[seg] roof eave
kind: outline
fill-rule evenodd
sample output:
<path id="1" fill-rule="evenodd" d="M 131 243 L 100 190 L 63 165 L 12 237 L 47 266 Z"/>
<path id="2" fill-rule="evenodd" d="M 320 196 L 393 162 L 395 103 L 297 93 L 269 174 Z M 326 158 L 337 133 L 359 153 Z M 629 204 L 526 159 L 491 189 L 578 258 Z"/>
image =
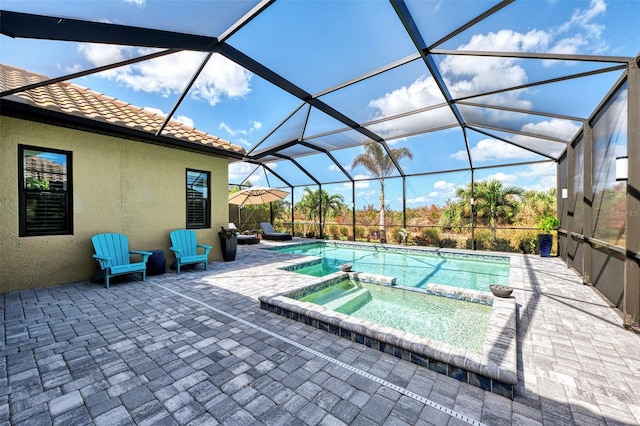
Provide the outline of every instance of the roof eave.
<path id="1" fill-rule="evenodd" d="M 37 107 L 22 102 L 5 99 L 0 99 L 0 115 L 55 125 L 79 130 L 107 135 L 140 142 L 154 144 L 176 149 L 185 150 L 226 158 L 230 160 L 242 160 L 246 153 L 244 149 L 237 151 L 228 150 L 161 135 L 156 136 L 152 133 L 116 125 L 106 122 Z"/>

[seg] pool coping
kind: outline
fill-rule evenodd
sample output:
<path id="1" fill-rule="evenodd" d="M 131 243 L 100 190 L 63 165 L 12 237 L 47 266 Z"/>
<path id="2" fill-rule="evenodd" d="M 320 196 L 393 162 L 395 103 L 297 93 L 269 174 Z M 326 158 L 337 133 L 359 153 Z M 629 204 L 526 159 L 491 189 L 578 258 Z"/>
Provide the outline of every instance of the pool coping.
<path id="1" fill-rule="evenodd" d="M 285 245 L 269 246 L 260 247 L 260 249 L 270 251 L 279 251 L 284 247 L 288 248 L 307 245 L 320 244 L 332 246 L 339 246 L 357 248 L 369 250 L 375 250 L 406 253 L 415 252 L 420 252 L 462 258 L 484 259 L 486 260 L 511 262 L 511 253 L 503 252 L 483 252 L 461 249 L 450 249 L 426 246 L 401 246 L 390 244 L 377 244 L 349 241 L 325 240 L 309 240 L 309 241 L 290 243 Z M 283 252 L 288 254 L 311 257 L 314 256 Z"/>
<path id="2" fill-rule="evenodd" d="M 515 298 L 498 298 L 486 292 L 434 284 L 430 284 L 422 291 L 442 297 L 454 298 L 473 303 L 484 303 L 492 306 L 482 353 L 470 351 L 447 344 L 329 310 L 321 306 L 289 298 L 292 293 L 308 291 L 336 283 L 347 278 L 358 280 L 360 274 L 352 272 L 337 272 L 323 277 L 311 277 L 310 281 L 296 289 L 259 297 L 261 308 L 378 350 L 491 392 L 513 399 L 515 386 L 517 381 L 516 310 Z M 363 281 L 381 285 L 393 285 L 374 278 L 370 281 Z M 418 291 L 415 289 L 397 286 L 405 290 Z M 302 259 L 300 263 L 308 263 L 308 260 Z"/>

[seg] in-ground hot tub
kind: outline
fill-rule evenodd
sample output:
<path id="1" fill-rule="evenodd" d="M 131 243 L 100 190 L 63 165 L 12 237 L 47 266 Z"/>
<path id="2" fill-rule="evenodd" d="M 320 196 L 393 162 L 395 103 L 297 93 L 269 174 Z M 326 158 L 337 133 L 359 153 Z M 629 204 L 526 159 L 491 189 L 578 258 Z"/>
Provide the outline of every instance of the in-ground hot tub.
<path id="1" fill-rule="evenodd" d="M 429 284 L 426 289 L 414 289 L 402 287 L 391 288 L 395 283 L 394 278 L 354 272 L 344 273 L 339 272 L 327 279 L 291 292 L 260 297 L 261 308 L 406 360 L 420 366 L 512 399 L 517 377 L 516 319 L 515 298 L 500 299 L 484 292 L 434 284 Z M 403 293 L 400 299 L 414 296 L 424 300 L 425 296 L 452 299 L 461 304 L 481 304 L 490 308 L 483 341 L 480 348 L 464 348 L 454 342 L 444 342 L 343 313 L 362 303 L 366 298 L 358 288 L 352 295 L 347 294 L 344 301 L 330 301 L 328 307 L 337 307 L 338 311 L 299 299 L 308 298 L 319 291 L 332 292 L 331 286 L 344 285 L 345 279 L 363 288 L 369 284 L 388 286 L 391 291 Z"/>

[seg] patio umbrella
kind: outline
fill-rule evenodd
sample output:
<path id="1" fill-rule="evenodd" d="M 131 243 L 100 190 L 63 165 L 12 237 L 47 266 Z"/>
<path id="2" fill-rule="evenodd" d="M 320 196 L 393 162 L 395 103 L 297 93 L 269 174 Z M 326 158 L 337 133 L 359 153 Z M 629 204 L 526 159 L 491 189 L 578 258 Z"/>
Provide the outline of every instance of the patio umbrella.
<path id="1" fill-rule="evenodd" d="M 229 195 L 229 203 L 238 205 L 238 210 L 239 226 L 241 223 L 240 209 L 245 205 L 253 205 L 269 203 L 273 201 L 277 201 L 286 197 L 289 193 L 280 189 L 261 187 L 252 187 Z"/>
<path id="2" fill-rule="evenodd" d="M 250 205 L 263 204 L 280 200 L 286 197 L 289 193 L 280 189 L 261 187 L 252 187 L 229 195 L 229 204 L 235 204 L 241 207 L 245 205 Z"/>

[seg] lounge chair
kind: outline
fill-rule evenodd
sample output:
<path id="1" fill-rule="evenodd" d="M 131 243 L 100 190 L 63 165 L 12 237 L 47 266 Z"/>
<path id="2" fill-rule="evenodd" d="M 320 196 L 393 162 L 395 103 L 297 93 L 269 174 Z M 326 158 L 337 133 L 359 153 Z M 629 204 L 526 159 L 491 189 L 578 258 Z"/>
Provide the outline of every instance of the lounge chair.
<path id="1" fill-rule="evenodd" d="M 95 252 L 93 256 L 99 263 L 101 270 L 99 274 L 91 280 L 94 281 L 104 278 L 105 288 L 109 289 L 109 278 L 113 276 L 137 273 L 141 273 L 143 282 L 146 278 L 147 259 L 153 254 L 147 251 L 137 251 L 129 250 L 128 245 L 128 239 L 126 235 L 114 233 L 104 233 L 92 236 L 92 242 Z M 132 263 L 129 257 L 133 254 L 141 256 L 141 261 Z"/>
<path id="2" fill-rule="evenodd" d="M 182 265 L 203 263 L 205 271 L 208 269 L 208 255 L 213 246 L 196 243 L 196 232 L 189 230 L 175 230 L 170 233 L 170 237 L 172 245 L 170 248 L 174 253 L 176 257 L 175 262 L 170 266 L 176 268 L 179 275 L 180 271 Z M 203 253 L 199 253 L 199 248 L 203 249 Z"/>
<path id="3" fill-rule="evenodd" d="M 291 234 L 287 233 L 282 233 L 276 232 L 271 224 L 267 222 L 261 222 L 260 226 L 262 230 L 262 238 L 266 240 L 273 240 L 280 241 L 291 240 L 292 238 Z"/>
<path id="4" fill-rule="evenodd" d="M 254 235 L 248 235 L 238 234 L 237 237 L 237 243 L 243 245 L 258 244 L 260 241 L 258 237 Z M 231 229 L 237 229 L 234 223 L 229 223 L 228 226 Z"/>

